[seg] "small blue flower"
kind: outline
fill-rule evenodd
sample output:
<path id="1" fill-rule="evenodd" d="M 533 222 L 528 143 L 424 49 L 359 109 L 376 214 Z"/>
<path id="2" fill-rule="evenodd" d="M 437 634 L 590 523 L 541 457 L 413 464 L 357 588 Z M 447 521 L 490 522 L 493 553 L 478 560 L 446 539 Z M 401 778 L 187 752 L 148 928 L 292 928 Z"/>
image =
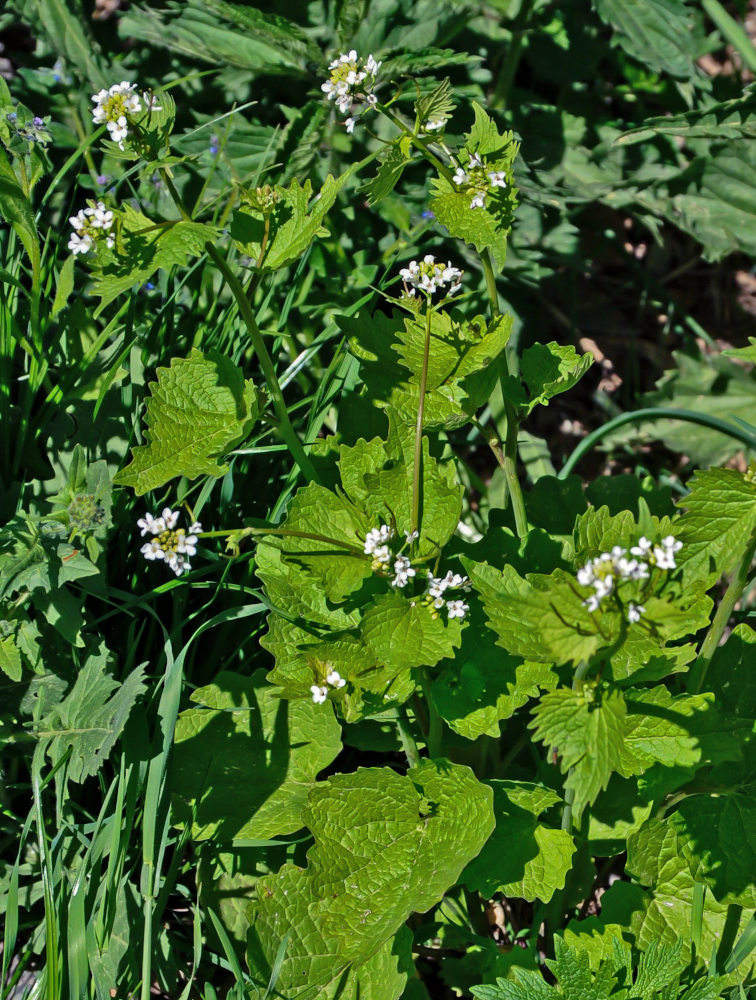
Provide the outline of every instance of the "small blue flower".
<path id="1" fill-rule="evenodd" d="M 435 213 L 429 210 L 424 210 L 421 214 L 421 218 L 426 219 L 435 219 Z"/>
<path id="2" fill-rule="evenodd" d="M 220 150 L 220 141 L 217 135 L 213 134 L 210 139 L 210 144 L 209 149 L 212 156 L 217 156 Z"/>

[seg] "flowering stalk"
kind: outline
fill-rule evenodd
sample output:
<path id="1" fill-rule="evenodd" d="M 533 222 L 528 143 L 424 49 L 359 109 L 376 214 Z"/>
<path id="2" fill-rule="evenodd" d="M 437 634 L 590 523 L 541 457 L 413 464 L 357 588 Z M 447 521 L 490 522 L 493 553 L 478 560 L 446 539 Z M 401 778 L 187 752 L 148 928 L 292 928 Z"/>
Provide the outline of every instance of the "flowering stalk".
<path id="1" fill-rule="evenodd" d="M 248 298 L 242 286 L 231 269 L 212 243 L 208 241 L 205 245 L 206 251 L 221 273 L 236 301 L 245 324 L 263 373 L 271 400 L 279 422 L 279 429 L 291 454 L 302 473 L 309 482 L 319 482 L 318 476 L 291 423 L 272 360 L 268 352 L 255 318 Z M 161 174 L 168 190 L 177 208 L 187 222 L 191 220 L 167 170 L 162 169 Z"/>
<path id="2" fill-rule="evenodd" d="M 528 523 L 523 494 L 517 473 L 517 461 L 519 421 L 516 408 L 507 398 L 506 383 L 509 376 L 509 368 L 505 350 L 501 356 L 500 363 L 502 367 L 500 382 L 506 422 L 506 432 L 503 438 L 504 446 L 502 467 L 512 503 L 517 535 L 521 539 L 528 534 Z M 480 256 L 485 278 L 492 316 L 495 320 L 500 314 L 494 271 L 489 250 L 484 250 Z M 494 448 L 494 455 L 499 456 Z"/>
<path id="3" fill-rule="evenodd" d="M 420 380 L 413 467 L 413 489 L 410 531 L 418 531 L 421 483 L 422 437 L 429 358 L 432 308 L 429 300 L 426 304 L 426 320 L 423 359 Z"/>

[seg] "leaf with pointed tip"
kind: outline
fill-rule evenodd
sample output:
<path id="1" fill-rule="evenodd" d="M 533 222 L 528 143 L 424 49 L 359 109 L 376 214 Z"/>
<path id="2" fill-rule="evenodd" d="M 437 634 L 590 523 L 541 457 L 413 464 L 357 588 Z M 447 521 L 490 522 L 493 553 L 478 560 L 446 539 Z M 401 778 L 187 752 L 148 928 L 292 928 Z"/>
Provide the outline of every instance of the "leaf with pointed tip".
<path id="1" fill-rule="evenodd" d="M 169 368 L 157 368 L 157 382 L 150 385 L 151 396 L 146 405 L 149 443 L 132 449 L 132 462 L 113 477 L 116 484 L 131 486 L 139 496 L 181 475 L 193 479 L 201 475 L 222 476 L 229 467 L 219 459 L 247 436 L 258 416 L 261 402 L 260 396 L 251 380 L 245 380 L 239 368 L 227 358 L 216 352 L 203 353 L 194 348 L 187 359 L 173 358 Z"/>
<path id="2" fill-rule="evenodd" d="M 462 624 L 458 618 L 443 619 L 430 605 L 420 602 L 414 603 L 398 592 L 377 599 L 365 614 L 361 628 L 366 645 L 379 662 L 387 666 L 392 674 L 417 666 L 434 666 L 442 659 L 453 656 L 461 641 Z"/>
<path id="3" fill-rule="evenodd" d="M 488 782 L 493 789 L 496 828 L 477 858 L 468 865 L 462 877 L 468 887 L 481 893 L 484 898 L 491 898 L 495 892 L 502 892 L 509 898 L 513 897 L 548 902 L 557 890 L 563 888 L 576 847 L 573 838 L 567 831 L 552 828 L 548 823 L 539 820 L 540 814 L 562 802 L 557 794 L 544 786 L 523 782 L 493 780 Z"/>
<path id="4" fill-rule="evenodd" d="M 632 57 L 655 71 L 666 73 L 686 81 L 695 74 L 702 28 L 700 15 L 682 0 L 594 0 L 594 5 L 600 18 L 614 29 L 616 41 Z"/>
<path id="5" fill-rule="evenodd" d="M 495 188 L 489 192 L 485 207 L 470 208 L 471 198 L 469 191 L 460 190 L 448 177 L 442 176 L 432 180 L 434 196 L 430 206 L 440 224 L 446 227 L 450 234 L 474 246 L 480 252 L 491 250 L 500 269 L 506 258 L 507 241 L 517 203 L 517 191 L 513 181 L 513 163 L 520 149 L 512 132 L 499 133 L 494 122 L 479 105 L 473 102 L 475 121 L 466 139 L 465 146 L 469 152 L 479 154 L 490 171 L 503 171 L 506 176 L 506 188 Z"/>
<path id="6" fill-rule="evenodd" d="M 572 388 L 579 381 L 592 365 L 594 358 L 588 353 L 579 356 L 572 345 L 565 346 L 552 342 L 547 344 L 536 344 L 524 351 L 521 360 L 521 375 L 527 385 L 529 396 L 526 412 L 531 412 L 534 407 L 540 404 L 547 405 L 551 398 Z"/>
<path id="7" fill-rule="evenodd" d="M 310 700 L 283 701 L 259 670 L 250 678 L 223 670 L 209 686 L 195 690 L 190 699 L 199 706 L 182 711 L 177 720 L 174 745 L 174 784 L 178 818 L 192 824 L 192 837 L 196 840 L 264 839 L 293 832 L 302 826 L 301 814 L 318 772 L 332 762 L 341 749 L 340 729 L 329 704 L 317 705 Z"/>
<path id="8" fill-rule="evenodd" d="M 137 700 L 144 690 L 144 665 L 137 667 L 121 682 L 105 671 L 110 654 L 102 643 L 98 650 L 87 657 L 69 694 L 35 724 L 34 735 L 38 742 L 35 754 L 41 760 L 45 753 L 55 765 L 59 762 L 70 748 L 71 752 L 66 771 L 67 778 L 75 782 L 81 782 L 87 777 L 95 775 L 110 754 Z"/>
<path id="9" fill-rule="evenodd" d="M 289 265 L 301 256 L 318 235 L 327 235 L 323 223 L 339 193 L 358 167 L 354 165 L 337 178 L 329 174 L 317 195 L 313 197 L 311 181 L 306 180 L 303 186 L 295 177 L 287 187 L 277 186 L 273 189 L 279 197 L 271 214 L 267 216 L 260 210 L 250 205 L 242 205 L 232 214 L 230 235 L 239 250 L 257 262 L 258 269 L 263 272 L 273 271 Z"/>
<path id="10" fill-rule="evenodd" d="M 568 774 L 564 788 L 574 790 L 573 814 L 577 824 L 585 807 L 593 803 L 601 791 L 606 788 L 612 773 L 623 771 L 623 756 L 627 711 L 625 700 L 619 690 L 604 690 L 586 685 L 582 691 L 563 688 L 547 693 L 536 707 L 529 727 L 535 730 L 536 739 L 558 752 L 561 771 Z"/>

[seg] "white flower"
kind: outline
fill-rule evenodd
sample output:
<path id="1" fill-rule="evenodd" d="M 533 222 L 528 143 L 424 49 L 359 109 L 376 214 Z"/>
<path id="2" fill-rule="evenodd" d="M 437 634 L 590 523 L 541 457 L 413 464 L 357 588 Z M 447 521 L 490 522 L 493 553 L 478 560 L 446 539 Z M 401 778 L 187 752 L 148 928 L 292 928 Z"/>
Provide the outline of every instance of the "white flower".
<path id="1" fill-rule="evenodd" d="M 466 168 L 458 165 L 453 176 L 453 182 L 467 193 L 471 194 L 470 209 L 486 208 L 488 195 L 493 189 L 507 187 L 506 171 L 500 170 L 488 170 L 480 154 L 472 153 L 469 158 Z"/>
<path id="2" fill-rule="evenodd" d="M 426 132 L 430 132 L 442 130 L 445 127 L 446 121 L 443 117 L 439 119 L 430 119 L 425 122 L 423 128 Z"/>
<path id="3" fill-rule="evenodd" d="M 327 700 L 328 692 L 327 688 L 325 686 L 311 685 L 310 690 L 312 694 L 312 699 L 315 704 L 322 704 Z"/>
<path id="4" fill-rule="evenodd" d="M 410 544 L 417 540 L 419 536 L 419 531 L 415 530 L 413 531 L 405 531 L 405 537 L 407 544 Z"/>
<path id="5" fill-rule="evenodd" d="M 337 671 L 332 670 L 327 674 L 326 679 L 327 683 L 335 688 L 340 689 L 344 687 L 346 683 L 345 679 L 341 677 Z"/>
<path id="6" fill-rule="evenodd" d="M 591 560 L 578 570 L 575 576 L 580 586 L 593 587 L 595 593 L 582 603 L 592 611 L 597 610 L 600 602 L 614 591 L 618 583 L 625 581 L 641 581 L 649 578 L 651 565 L 663 570 L 676 569 L 675 553 L 682 547 L 682 543 L 670 535 L 661 540 L 660 545 L 655 545 L 645 536 L 641 537 L 636 545 L 632 546 L 629 553 L 633 558 L 628 558 L 628 550 L 616 544 L 610 552 L 605 552 Z M 645 610 L 642 605 L 631 604 L 627 619 L 631 622 L 637 622 Z"/>
<path id="7" fill-rule="evenodd" d="M 637 623 L 645 612 L 645 607 L 641 605 L 637 605 L 630 603 L 628 607 L 627 618 L 630 623 Z"/>
<path id="8" fill-rule="evenodd" d="M 68 242 L 68 247 L 74 254 L 85 253 L 93 249 L 97 249 L 98 242 L 103 239 L 107 247 L 111 248 L 114 244 L 114 238 L 111 232 L 114 216 L 112 211 L 106 209 L 103 202 L 99 201 L 87 206 L 69 219 L 70 224 L 74 230 Z"/>
<path id="9" fill-rule="evenodd" d="M 643 535 L 639 540 L 636 546 L 631 547 L 630 551 L 632 555 L 644 558 L 647 558 L 652 548 L 652 543 Z"/>
<path id="10" fill-rule="evenodd" d="M 333 100 L 341 114 L 346 115 L 355 103 L 366 102 L 368 106 L 374 106 L 378 101 L 372 92 L 378 71 L 382 64 L 369 55 L 363 64 L 355 49 L 341 55 L 329 64 L 329 79 L 321 84 L 321 89 L 327 96 L 328 100 Z M 357 117 L 351 116 L 346 118 L 345 125 L 348 133 L 353 132 Z"/>
<path id="11" fill-rule="evenodd" d="M 412 286 L 407 290 L 409 295 L 414 295 L 417 288 L 428 296 L 440 289 L 450 286 L 446 293 L 449 297 L 457 292 L 461 286 L 461 278 L 463 273 L 449 262 L 445 265 L 441 263 L 436 263 L 433 255 L 427 254 L 421 263 L 415 260 L 411 261 L 408 267 L 400 269 L 400 274 L 406 285 Z"/>
<path id="12" fill-rule="evenodd" d="M 138 93 L 137 85 L 127 81 L 122 81 L 91 96 L 95 106 L 92 110 L 92 117 L 95 124 L 106 124 L 111 140 L 118 143 L 121 149 L 125 148 L 123 142 L 128 136 L 132 117 L 146 110 L 162 110 L 153 97 L 146 92 Z"/>
<path id="13" fill-rule="evenodd" d="M 388 524 L 384 524 L 377 528 L 372 529 L 367 533 L 364 545 L 364 552 L 369 555 L 374 554 L 377 548 L 385 546 L 385 543 L 391 540 L 394 536 L 394 530 Z"/>
<path id="14" fill-rule="evenodd" d="M 400 555 L 395 559 L 393 567 L 394 575 L 392 582 L 392 586 L 402 588 L 406 586 L 410 578 L 415 576 L 416 572 L 408 558 Z"/>
<path id="15" fill-rule="evenodd" d="M 463 619 L 470 607 L 462 600 L 451 600 L 446 603 L 447 613 L 449 618 L 458 618 Z"/>
<path id="16" fill-rule="evenodd" d="M 178 577 L 191 568 L 189 559 L 197 553 L 198 534 L 202 529 L 200 522 L 194 522 L 187 531 L 176 527 L 180 515 L 180 511 L 174 511 L 166 506 L 158 517 L 148 513 L 137 521 L 142 536 L 149 535 L 154 536 L 141 547 L 141 554 L 148 560 L 163 560 Z"/>

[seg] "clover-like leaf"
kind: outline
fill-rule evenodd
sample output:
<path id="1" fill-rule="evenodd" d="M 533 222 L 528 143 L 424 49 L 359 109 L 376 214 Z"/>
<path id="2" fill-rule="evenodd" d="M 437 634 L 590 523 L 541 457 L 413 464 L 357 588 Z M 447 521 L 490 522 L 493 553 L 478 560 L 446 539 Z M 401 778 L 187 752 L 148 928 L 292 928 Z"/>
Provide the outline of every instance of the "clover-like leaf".
<path id="1" fill-rule="evenodd" d="M 186 359 L 174 358 L 168 368 L 157 368 L 157 382 L 150 385 L 151 396 L 146 405 L 149 443 L 132 449 L 132 462 L 115 475 L 114 483 L 131 487 L 140 495 L 182 475 L 192 479 L 202 475 L 222 476 L 229 468 L 220 459 L 248 434 L 258 416 L 262 399 L 251 380 L 245 381 L 239 368 L 225 357 L 215 352 L 204 354 L 195 348 Z"/>
<path id="2" fill-rule="evenodd" d="M 531 783 L 493 780 L 490 784 L 494 792 L 494 809 L 496 828 L 477 858 L 468 865 L 463 874 L 464 882 L 469 888 L 480 891 L 484 898 L 491 898 L 495 892 L 502 892 L 508 897 L 519 897 L 532 901 L 548 902 L 557 890 L 563 888 L 576 847 L 572 836 L 566 830 L 556 829 L 538 818 L 543 812 L 560 803 L 559 796 L 551 789 Z"/>

